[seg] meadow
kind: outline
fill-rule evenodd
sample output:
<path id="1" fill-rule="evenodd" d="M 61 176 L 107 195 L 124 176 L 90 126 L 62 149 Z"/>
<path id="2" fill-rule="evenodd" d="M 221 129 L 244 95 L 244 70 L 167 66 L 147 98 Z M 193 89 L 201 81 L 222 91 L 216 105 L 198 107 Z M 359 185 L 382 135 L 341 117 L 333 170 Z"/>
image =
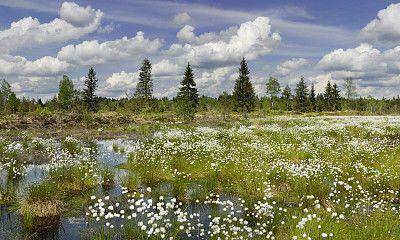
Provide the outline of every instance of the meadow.
<path id="1" fill-rule="evenodd" d="M 23 131 L 17 136 L 10 131 L 2 133 L 0 138 L 1 180 L 0 192 L 1 220 L 0 238 L 5 239 L 228 239 L 400 239 L 399 217 L 400 197 L 400 164 L 400 116 L 322 116 L 316 117 L 276 116 L 212 125 L 192 125 L 176 123 L 160 123 L 151 131 L 143 127 L 134 131 L 145 132 L 141 138 L 123 136 L 106 140 L 65 136 L 55 138 L 38 136 L 37 132 Z M 98 129 L 99 135 L 106 130 Z"/>

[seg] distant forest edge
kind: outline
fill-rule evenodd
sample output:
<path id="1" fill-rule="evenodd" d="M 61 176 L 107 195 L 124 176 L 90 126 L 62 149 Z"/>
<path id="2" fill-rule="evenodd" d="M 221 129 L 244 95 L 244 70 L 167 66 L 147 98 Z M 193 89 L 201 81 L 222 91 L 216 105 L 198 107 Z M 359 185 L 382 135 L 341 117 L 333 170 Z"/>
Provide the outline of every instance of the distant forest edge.
<path id="1" fill-rule="evenodd" d="M 64 75 L 59 84 L 59 93 L 52 99 L 45 102 L 33 99 L 18 98 L 5 79 L 0 80 L 0 112 L 2 116 L 11 115 L 22 115 L 26 113 L 69 113 L 114 112 L 138 114 L 143 113 L 172 113 L 176 116 L 186 121 L 192 121 L 197 113 L 209 111 L 217 113 L 224 117 L 239 114 L 246 118 L 251 114 L 288 114 L 323 112 L 331 112 L 335 113 L 348 111 L 357 114 L 400 114 L 400 97 L 388 99 L 386 98 L 378 99 L 371 97 L 358 97 L 354 80 L 350 78 L 345 79 L 343 87 L 328 82 L 323 93 L 316 94 L 313 83 L 309 87 L 302 76 L 293 91 L 288 85 L 282 87 L 277 78 L 271 77 L 265 83 L 265 97 L 257 97 L 250 79 L 250 72 L 244 57 L 238 69 L 239 74 L 232 93 L 224 92 L 216 98 L 205 96 L 199 96 L 192 68 L 188 62 L 178 93 L 173 99 L 163 98 L 158 99 L 153 96 L 152 66 L 149 60 L 145 58 L 140 68 L 139 80 L 134 94 L 120 99 L 108 98 L 96 96 L 97 82 L 96 73 L 92 66 L 89 70 L 84 82 L 85 87 L 82 91 L 78 91 L 68 76 Z"/>

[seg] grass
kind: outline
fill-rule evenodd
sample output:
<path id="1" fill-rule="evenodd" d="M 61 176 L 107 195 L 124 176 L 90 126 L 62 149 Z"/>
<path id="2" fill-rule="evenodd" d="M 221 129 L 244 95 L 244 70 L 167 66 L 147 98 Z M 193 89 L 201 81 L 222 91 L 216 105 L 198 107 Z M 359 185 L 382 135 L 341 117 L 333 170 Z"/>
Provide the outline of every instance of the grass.
<path id="1" fill-rule="evenodd" d="M 101 172 L 102 180 L 102 185 L 103 189 L 110 189 L 115 183 L 115 171 L 112 167 L 106 166 L 108 167 L 104 167 Z"/>
<path id="2" fill-rule="evenodd" d="M 288 239 L 308 237 L 315 239 L 395 239 L 399 237 L 400 187 L 400 166 L 398 162 L 400 155 L 400 117 L 309 117 L 272 117 L 264 119 L 250 119 L 245 122 L 234 122 L 215 124 L 211 127 L 195 126 L 198 124 L 178 124 L 153 127 L 132 127 L 131 130 L 148 134 L 157 128 L 156 132 L 136 145 L 123 142 L 111 145 L 113 152 L 127 154 L 127 163 L 117 166 L 127 173 L 122 177 L 123 196 L 111 196 L 112 200 L 89 200 L 91 195 L 101 186 L 107 190 L 115 184 L 115 168 L 101 166 L 95 159 L 95 142 L 68 138 L 62 140 L 61 148 L 66 152 L 66 157 L 57 158 L 44 181 L 30 188 L 20 204 L 20 213 L 33 223 L 34 217 L 68 216 L 67 210 L 85 208 L 88 212 L 88 219 L 96 223 L 92 239 L 161 239 L 161 229 L 165 228 L 164 237 L 191 237 L 203 239 L 233 239 L 241 237 L 245 239 Z M 35 148 L 43 152 L 50 148 L 44 143 L 38 143 Z M 200 216 L 207 225 L 197 225 Z M 0 142 L 0 154 L 7 147 Z M 22 147 L 27 150 L 31 146 L 29 142 Z M 112 217 L 104 218 L 109 212 Z M 203 231 L 204 236 L 196 236 Z M 3 196 L 8 194 L 5 188 Z M 99 217 L 102 208 L 104 214 Z"/>
<path id="3" fill-rule="evenodd" d="M 43 183 L 29 187 L 26 197 L 19 204 L 19 213 L 22 219 L 24 229 L 28 232 L 32 232 L 53 226 L 59 222 L 63 209 L 63 203 L 60 198 L 58 192 L 57 186 L 53 183 L 49 181 L 42 182 Z"/>
<path id="4" fill-rule="evenodd" d="M 389 143 L 398 130 L 399 121 L 394 119 L 393 123 L 383 118 L 304 118 L 276 118 L 257 120 L 245 125 L 239 125 L 229 128 L 199 128 L 187 126 L 169 128 L 156 133 L 154 137 L 144 141 L 142 147 L 129 154 L 128 163 L 123 167 L 128 170 L 131 177 L 125 182 L 128 189 L 153 189 L 151 196 L 156 197 L 161 195 L 174 197 L 181 202 L 188 203 L 196 201 L 204 202 L 211 193 L 242 199 L 245 209 L 243 217 L 256 226 L 264 223 L 278 239 L 290 239 L 294 237 L 310 236 L 314 239 L 330 238 L 330 234 L 340 239 L 350 235 L 354 239 L 372 239 L 393 239 L 396 233 L 394 226 L 400 223 L 397 213 L 398 206 L 392 203 L 398 196 L 400 190 L 398 182 L 399 177 L 397 160 L 400 152 L 399 145 Z M 265 221 L 260 216 L 258 205 L 266 201 L 274 210 L 274 220 Z M 310 213 L 312 218 L 301 228 L 296 227 L 301 219 L 307 217 Z M 380 226 L 376 224 L 383 218 L 391 219 Z M 327 209 L 338 215 L 334 217 Z M 165 191 L 165 186 L 169 186 L 169 190 Z M 213 238 L 222 235 L 216 234 Z"/>

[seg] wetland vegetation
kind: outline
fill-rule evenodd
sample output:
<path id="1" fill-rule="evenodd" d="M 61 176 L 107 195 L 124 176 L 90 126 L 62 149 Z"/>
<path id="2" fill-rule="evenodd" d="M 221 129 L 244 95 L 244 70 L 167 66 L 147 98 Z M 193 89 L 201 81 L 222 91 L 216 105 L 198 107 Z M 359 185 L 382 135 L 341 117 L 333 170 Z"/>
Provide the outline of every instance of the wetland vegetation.
<path id="1" fill-rule="evenodd" d="M 316 117 L 278 116 L 231 122 L 229 126 L 200 126 L 184 124 L 161 124 L 158 129 L 141 138 L 123 138 L 100 140 L 65 136 L 57 138 L 38 137 L 35 132 L 25 131 L 17 138 L 3 135 L 0 141 L 1 167 L 1 180 L 0 195 L 2 228 L 0 236 L 4 238 L 40 239 L 45 238 L 74 239 L 346 239 L 397 239 L 398 233 L 400 199 L 399 190 L 400 118 L 393 116 L 348 116 L 338 117 L 324 116 Z"/>

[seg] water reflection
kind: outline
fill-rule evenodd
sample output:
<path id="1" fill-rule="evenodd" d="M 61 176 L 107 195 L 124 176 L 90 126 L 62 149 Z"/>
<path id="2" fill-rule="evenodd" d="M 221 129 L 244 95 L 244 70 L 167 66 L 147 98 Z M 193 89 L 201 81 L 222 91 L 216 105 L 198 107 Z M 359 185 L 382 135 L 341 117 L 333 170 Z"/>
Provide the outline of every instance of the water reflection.
<path id="1" fill-rule="evenodd" d="M 50 225 L 30 231 L 22 226 L 20 217 L 16 211 L 16 206 L 0 205 L 0 239 L 8 240 L 9 239 L 33 239 L 56 240 L 68 240 L 81 239 L 82 234 L 86 231 L 86 219 L 83 212 L 81 216 L 69 217 L 55 220 Z M 18 198 L 22 197 L 29 186 L 40 182 L 44 180 L 50 168 L 50 164 L 28 164 L 25 168 L 25 175 L 20 179 L 9 179 L 6 171 L 0 171 L 0 185 L 6 195 L 11 194 Z M 112 149 L 113 143 L 117 142 L 120 143 L 124 140 L 102 140 L 97 142 L 97 147 L 93 157 L 97 159 L 100 165 L 114 167 L 126 161 L 126 155 L 115 153 Z M 125 171 L 117 169 L 116 172 L 115 186 L 107 191 L 105 194 L 110 195 L 120 195 L 122 191 L 120 183 Z M 99 192 L 104 192 L 100 186 L 97 190 Z M 36 162 L 32 158 L 30 162 Z"/>

